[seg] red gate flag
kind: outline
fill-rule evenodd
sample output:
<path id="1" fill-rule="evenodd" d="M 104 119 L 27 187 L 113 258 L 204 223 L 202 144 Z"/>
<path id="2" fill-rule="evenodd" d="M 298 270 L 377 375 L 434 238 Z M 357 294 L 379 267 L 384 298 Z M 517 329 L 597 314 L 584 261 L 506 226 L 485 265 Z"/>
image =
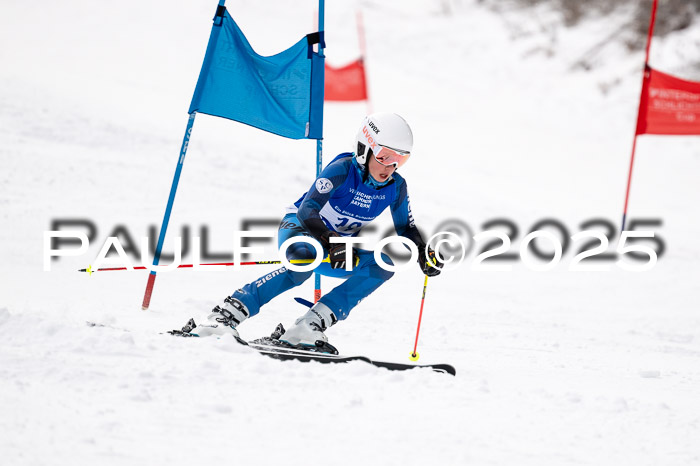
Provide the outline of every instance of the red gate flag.
<path id="1" fill-rule="evenodd" d="M 686 81 L 653 69 L 647 66 L 645 70 L 636 134 L 679 135 L 700 135 L 700 82 Z"/>
<path id="2" fill-rule="evenodd" d="M 325 101 L 358 101 L 367 100 L 367 90 L 364 63 L 361 58 L 356 61 L 340 68 L 333 68 L 326 63 L 325 68 Z"/>

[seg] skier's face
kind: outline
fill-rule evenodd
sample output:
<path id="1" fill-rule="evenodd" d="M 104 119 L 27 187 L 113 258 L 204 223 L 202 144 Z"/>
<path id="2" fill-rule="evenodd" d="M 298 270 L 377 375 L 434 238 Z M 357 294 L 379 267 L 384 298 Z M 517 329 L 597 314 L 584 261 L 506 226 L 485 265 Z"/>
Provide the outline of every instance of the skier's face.
<path id="1" fill-rule="evenodd" d="M 376 159 L 373 154 L 369 161 L 369 170 L 370 174 L 376 181 L 383 182 L 387 181 L 390 176 L 392 175 L 396 168 L 393 164 L 388 166 L 380 164 Z"/>

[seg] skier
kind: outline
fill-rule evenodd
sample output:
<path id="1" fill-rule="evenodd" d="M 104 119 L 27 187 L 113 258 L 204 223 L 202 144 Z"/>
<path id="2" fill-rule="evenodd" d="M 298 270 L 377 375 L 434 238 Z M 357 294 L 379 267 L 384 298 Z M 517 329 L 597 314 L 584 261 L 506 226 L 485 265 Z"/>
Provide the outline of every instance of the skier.
<path id="1" fill-rule="evenodd" d="M 366 117 L 357 133 L 355 153 L 342 153 L 327 165 L 311 187 L 299 200 L 289 207 L 279 227 L 278 238 L 279 245 L 289 238 L 302 235 L 315 238 L 322 246 L 328 260 L 315 269 L 323 275 L 346 279 L 343 283 L 322 297 L 279 338 L 293 346 L 315 346 L 317 340 L 327 343 L 327 337 L 323 332 L 340 320 L 346 319 L 352 309 L 394 274 L 380 267 L 373 257 L 373 252 L 329 241 L 334 236 L 357 236 L 362 228 L 390 207 L 396 233 L 411 240 L 418 247 L 420 268 L 428 276 L 438 276 L 442 264 L 435 256 L 435 252 L 425 243 L 416 227 L 411 213 L 406 183 L 396 170 L 408 160 L 413 146 L 412 131 L 404 119 L 394 113 L 376 113 Z M 240 288 L 213 309 L 206 323 L 194 326 L 189 332 L 196 336 L 227 335 L 238 337 L 237 327 L 245 320 L 258 314 L 262 306 L 281 293 L 299 285 L 313 275 L 312 271 L 296 272 L 284 267 Z M 315 249 L 305 241 L 291 245 L 287 250 L 287 260 L 315 258 Z M 353 265 L 351 272 L 346 270 L 346 251 Z M 381 254 L 386 264 L 393 264 L 387 255 Z"/>

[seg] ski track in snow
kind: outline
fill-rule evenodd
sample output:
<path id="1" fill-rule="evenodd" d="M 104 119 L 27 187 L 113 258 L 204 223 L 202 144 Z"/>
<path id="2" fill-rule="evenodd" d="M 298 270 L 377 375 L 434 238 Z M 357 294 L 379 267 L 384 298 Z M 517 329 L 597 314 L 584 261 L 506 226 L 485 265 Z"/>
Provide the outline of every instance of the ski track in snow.
<path id="1" fill-rule="evenodd" d="M 151 310 L 139 311 L 146 273 L 82 273 L 113 228 L 124 224 L 137 243 L 150 225 L 159 225 L 186 122 L 186 111 L 201 64 L 215 2 L 171 2 L 165 9 L 129 0 L 112 9 L 101 6 L 84 21 L 84 2 L 43 5 L 40 16 L 23 2 L 8 2 L 0 19 L 0 49 L 5 65 L 0 72 L 0 219 L 0 405 L 0 451 L 4 464 L 204 464 L 211 462 L 366 464 L 591 465 L 688 465 L 700 463 L 700 337 L 698 184 L 699 138 L 639 138 L 629 216 L 661 219 L 666 253 L 649 273 L 624 272 L 612 264 L 609 272 L 570 272 L 571 249 L 554 271 L 538 273 L 516 263 L 513 273 L 472 271 L 469 263 L 429 281 L 419 346 L 422 363 L 451 363 L 458 370 L 455 378 L 428 371 L 391 372 L 359 362 L 337 365 L 275 361 L 225 339 L 178 339 L 160 333 L 200 318 L 232 290 L 270 270 L 262 266 L 220 273 L 185 270 L 158 275 Z M 643 56 L 613 45 L 604 49 L 591 73 L 570 69 L 577 58 L 626 20 L 622 11 L 563 30 L 555 15 L 543 9 L 497 14 L 472 1 L 454 3 L 453 15 L 441 14 L 437 2 L 365 2 L 370 91 L 375 109 L 404 113 L 416 136 L 415 154 L 405 168 L 416 220 L 429 232 L 445 218 L 459 218 L 475 229 L 496 216 L 514 219 L 523 231 L 543 217 L 557 217 L 575 234 L 580 223 L 593 217 L 620 218 Z M 315 141 L 289 141 L 229 121 L 198 115 L 165 246 L 183 226 L 210 226 L 211 251 L 230 251 L 229 239 L 244 218 L 277 218 L 313 181 Z M 406 363 L 413 344 L 423 281 L 416 266 L 398 274 L 353 311 L 349 319 L 327 331 L 331 342 L 345 354 Z M 309 32 L 315 3 L 239 1 L 227 5 L 259 53 L 272 54 Z M 42 272 L 42 234 L 56 218 L 88 218 L 99 227 L 87 255 L 53 261 L 51 272 Z M 338 66 L 358 54 L 351 19 L 355 3 L 328 2 L 326 23 L 329 61 Z M 311 297 L 312 281 L 277 298 L 239 330 L 248 340 L 270 333 L 279 321 L 289 326 L 303 310 L 291 297 Z M 348 149 L 365 104 L 329 104 L 325 113 L 324 161 Z M 696 27 L 653 42 L 652 65 L 670 73 L 685 71 L 700 40 Z M 386 215 L 379 231 L 391 225 Z"/>

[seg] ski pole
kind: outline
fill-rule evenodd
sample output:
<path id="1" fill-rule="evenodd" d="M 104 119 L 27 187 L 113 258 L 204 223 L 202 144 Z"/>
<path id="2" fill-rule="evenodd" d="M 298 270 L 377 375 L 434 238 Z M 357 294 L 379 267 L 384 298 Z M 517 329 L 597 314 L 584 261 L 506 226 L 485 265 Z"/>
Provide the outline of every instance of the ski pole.
<path id="1" fill-rule="evenodd" d="M 94 270 L 89 266 L 86 268 L 77 270 L 80 272 L 86 272 L 90 274 L 94 272 L 103 271 L 124 271 L 129 269 L 126 267 L 102 268 Z M 282 264 L 282 262 L 278 260 L 269 260 L 265 261 L 256 261 L 240 262 L 239 265 L 269 265 Z M 288 261 L 292 264 L 308 264 L 313 263 L 314 259 L 293 259 Z M 232 262 L 228 262 L 226 263 L 214 263 L 198 264 L 201 266 L 232 266 L 236 264 Z M 176 268 L 193 268 L 195 264 L 181 264 Z M 135 270 L 146 270 L 146 266 L 137 266 L 132 268 Z M 321 262 L 329 263 L 330 261 L 329 257 L 325 257 Z M 355 266 L 359 265 L 359 258 L 356 258 L 355 262 Z"/>
<path id="2" fill-rule="evenodd" d="M 413 361 L 417 361 L 420 356 L 417 352 L 417 347 L 422 317 L 427 286 L 428 280 L 428 276 L 426 273 L 424 281 L 422 297 L 421 301 L 419 317 L 417 327 L 415 342 L 413 351 L 410 356 L 409 359 Z"/>
<path id="3" fill-rule="evenodd" d="M 101 268 L 94 270 L 93 271 L 89 265 L 87 268 L 77 270 L 80 272 L 88 272 L 89 274 L 100 271 L 121 271 L 128 270 L 127 267 Z M 282 262 L 278 260 L 274 261 L 256 261 L 240 262 L 239 265 L 268 265 L 281 264 Z M 313 262 L 313 259 L 293 259 L 288 262 L 295 264 L 309 264 Z M 232 262 L 225 263 L 214 263 L 198 264 L 201 266 L 213 266 L 217 265 L 222 266 L 232 266 L 236 264 Z M 181 264 L 176 268 L 190 268 L 194 267 L 194 264 Z M 135 270 L 146 270 L 146 266 L 137 266 L 132 268 Z M 321 262 L 329 262 L 328 257 Z"/>

